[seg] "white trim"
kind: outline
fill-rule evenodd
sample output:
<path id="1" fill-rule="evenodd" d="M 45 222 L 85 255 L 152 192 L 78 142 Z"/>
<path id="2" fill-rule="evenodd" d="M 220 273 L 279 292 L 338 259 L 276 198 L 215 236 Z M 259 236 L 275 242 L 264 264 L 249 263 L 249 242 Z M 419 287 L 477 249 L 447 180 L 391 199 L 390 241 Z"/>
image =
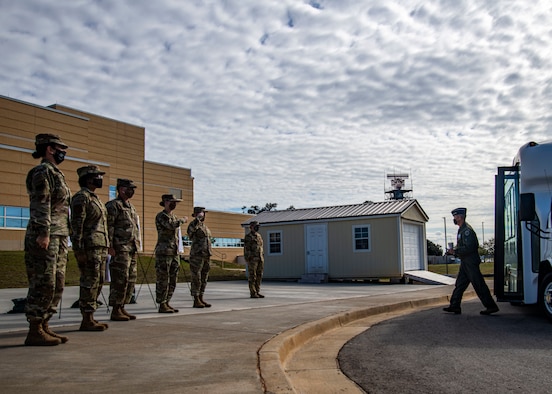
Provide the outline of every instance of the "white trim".
<path id="1" fill-rule="evenodd" d="M 283 230 L 268 230 L 267 233 L 267 255 L 274 256 L 283 255 Z M 270 244 L 271 246 L 270 239 L 270 234 L 274 234 L 272 233 L 276 233 L 280 234 L 280 252 L 276 253 L 272 253 L 270 250 Z"/>
<path id="2" fill-rule="evenodd" d="M 352 247 L 353 253 L 362 253 L 371 252 L 371 247 L 372 243 L 371 236 L 371 224 L 365 223 L 367 224 L 360 224 L 352 225 L 351 230 L 352 228 Z M 356 246 L 355 229 L 357 229 L 358 228 L 367 228 L 368 230 L 368 249 L 357 249 Z"/>

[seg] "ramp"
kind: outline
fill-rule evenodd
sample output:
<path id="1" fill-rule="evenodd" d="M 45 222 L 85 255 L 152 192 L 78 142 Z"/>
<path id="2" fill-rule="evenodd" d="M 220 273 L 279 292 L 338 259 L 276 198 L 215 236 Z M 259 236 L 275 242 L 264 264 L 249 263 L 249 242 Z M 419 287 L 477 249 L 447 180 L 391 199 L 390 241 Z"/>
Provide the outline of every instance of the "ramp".
<path id="1" fill-rule="evenodd" d="M 442 284 L 447 285 L 451 285 L 455 284 L 455 279 L 447 276 L 438 274 L 425 270 L 416 270 L 412 271 L 405 271 L 405 278 L 417 281 L 422 283 L 438 285 Z"/>

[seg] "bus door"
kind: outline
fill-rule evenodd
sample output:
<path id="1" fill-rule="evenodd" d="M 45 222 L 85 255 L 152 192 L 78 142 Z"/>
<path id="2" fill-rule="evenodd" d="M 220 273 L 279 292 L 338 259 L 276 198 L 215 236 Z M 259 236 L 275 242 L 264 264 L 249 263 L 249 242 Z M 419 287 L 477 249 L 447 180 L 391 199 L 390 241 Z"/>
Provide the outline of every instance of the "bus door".
<path id="1" fill-rule="evenodd" d="M 499 301 L 523 302 L 523 267 L 521 247 L 521 229 L 518 216 L 520 199 L 519 184 L 519 167 L 498 167 L 498 173 L 495 177 L 495 245 L 494 268 L 494 291 Z"/>

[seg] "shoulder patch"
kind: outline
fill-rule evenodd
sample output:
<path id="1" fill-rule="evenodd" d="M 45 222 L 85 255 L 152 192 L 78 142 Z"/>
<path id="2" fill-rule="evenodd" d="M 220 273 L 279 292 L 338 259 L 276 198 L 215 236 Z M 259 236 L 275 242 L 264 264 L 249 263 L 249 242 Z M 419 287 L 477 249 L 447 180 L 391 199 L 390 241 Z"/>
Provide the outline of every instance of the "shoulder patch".
<path id="1" fill-rule="evenodd" d="M 470 230 L 465 230 L 464 234 L 466 237 L 470 235 Z"/>

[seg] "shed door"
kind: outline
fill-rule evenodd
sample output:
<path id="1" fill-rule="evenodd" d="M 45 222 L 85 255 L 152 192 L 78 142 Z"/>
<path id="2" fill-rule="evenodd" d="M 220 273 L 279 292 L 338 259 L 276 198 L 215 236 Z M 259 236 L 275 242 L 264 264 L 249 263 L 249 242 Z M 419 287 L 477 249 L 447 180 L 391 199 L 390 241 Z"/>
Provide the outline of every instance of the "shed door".
<path id="1" fill-rule="evenodd" d="M 327 273 L 328 270 L 327 265 L 327 228 L 326 224 L 319 224 L 315 225 L 306 225 L 306 249 L 307 273 Z"/>
<path id="2" fill-rule="evenodd" d="M 423 270 L 424 268 L 422 248 L 422 226 L 408 223 L 403 223 L 403 245 L 404 267 L 404 271 L 419 270 Z"/>

